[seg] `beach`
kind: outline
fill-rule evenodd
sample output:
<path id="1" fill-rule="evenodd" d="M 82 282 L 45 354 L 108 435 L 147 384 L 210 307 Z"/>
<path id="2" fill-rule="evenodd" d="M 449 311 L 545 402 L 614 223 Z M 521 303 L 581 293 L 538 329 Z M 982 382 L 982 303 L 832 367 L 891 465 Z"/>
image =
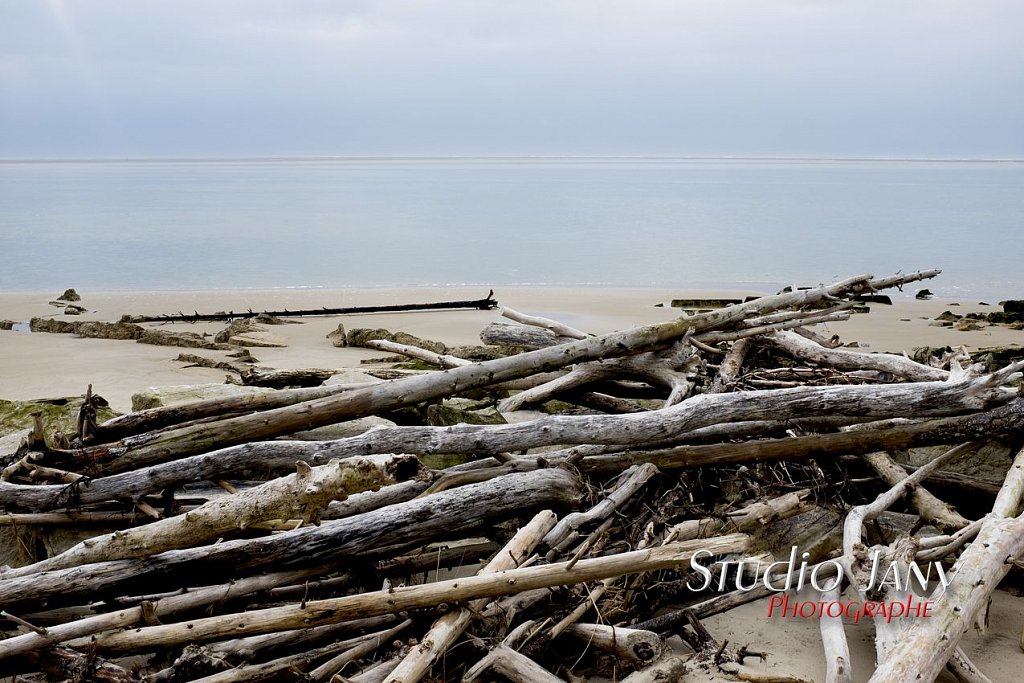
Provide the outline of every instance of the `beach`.
<path id="1" fill-rule="evenodd" d="M 89 384 L 118 411 L 129 411 L 133 392 L 152 386 L 223 382 L 225 372 L 172 361 L 182 351 L 222 360 L 224 352 L 170 348 L 119 340 L 77 338 L 73 335 L 0 330 L 0 399 L 19 400 L 82 395 Z M 80 292 L 85 313 L 69 317 L 50 304 L 61 292 L 0 293 L 0 319 L 27 323 L 32 317 L 51 317 L 66 321 L 117 321 L 123 315 L 152 315 L 199 312 L 284 310 L 383 305 L 481 299 L 488 291 L 480 287 L 411 287 L 403 288 L 294 289 L 187 292 Z M 487 323 L 502 319 L 499 311 L 451 310 L 289 318 L 302 324 L 276 325 L 269 332 L 287 347 L 251 349 L 261 365 L 279 369 L 359 367 L 360 361 L 383 355 L 367 349 L 333 347 L 325 336 L 342 324 L 348 329 L 364 327 L 403 331 L 450 345 L 479 343 L 479 332 Z M 816 327 L 825 336 L 839 335 L 844 343 L 856 341 L 862 351 L 911 352 L 914 347 L 965 346 L 969 351 L 1024 344 L 1024 332 L 1000 324 L 969 331 L 930 325 L 946 309 L 960 315 L 998 311 L 997 303 L 943 298 L 920 300 L 893 290 L 893 305 L 871 304 L 869 314 L 852 314 L 849 320 Z M 519 287 L 497 287 L 493 294 L 498 303 L 524 313 L 548 317 L 595 335 L 668 320 L 682 314 L 669 303 L 676 298 L 739 298 L 765 293 L 748 290 L 680 290 L 661 288 Z M 224 328 L 225 322 L 146 324 L 161 329 L 214 334 Z"/>
<path id="2" fill-rule="evenodd" d="M 225 382 L 225 371 L 173 360 L 182 352 L 217 360 L 229 360 L 227 351 L 170 347 L 55 333 L 30 332 L 24 329 L 31 318 L 48 317 L 66 321 L 117 321 L 121 316 L 308 309 L 403 304 L 482 299 L 488 292 L 480 287 L 378 288 L 210 291 L 200 292 L 79 292 L 84 313 L 72 317 L 50 303 L 60 292 L 0 293 L 0 319 L 18 323 L 13 330 L 0 330 L 0 398 L 12 400 L 81 396 L 89 385 L 118 412 L 130 411 L 133 394 L 148 387 Z M 324 368 L 342 370 L 387 354 L 369 349 L 333 346 L 326 336 L 338 328 L 383 328 L 453 345 L 478 344 L 480 330 L 489 323 L 503 319 L 499 310 L 454 310 L 291 317 L 293 324 L 270 325 L 262 336 L 282 346 L 249 349 L 261 366 L 279 369 Z M 846 320 L 813 327 L 827 338 L 837 335 L 855 351 L 908 353 L 919 347 L 965 347 L 969 352 L 994 347 L 1021 347 L 1024 332 L 1005 325 L 987 325 L 968 332 L 932 324 L 945 310 L 961 315 L 999 311 L 998 303 L 938 298 L 919 300 L 907 293 L 892 292 L 893 305 L 871 303 L 870 312 L 853 314 Z M 493 294 L 499 304 L 527 314 L 545 316 L 595 335 L 665 321 L 686 314 L 670 305 L 673 299 L 741 299 L 765 292 L 720 289 L 497 287 Z M 823 681 L 824 667 L 817 619 L 768 618 L 768 601 L 763 599 L 706 620 L 707 627 L 736 647 L 746 644 L 769 655 L 767 662 L 748 663 L 748 670 L 767 674 L 804 676 L 802 680 Z M 972 632 L 963 639 L 964 650 L 996 681 L 1014 680 L 1020 651 L 1017 640 L 1023 627 L 1017 598 L 999 590 L 993 595 L 992 629 L 983 634 Z M 866 622 L 847 626 L 856 681 L 866 681 L 874 661 L 873 629 Z M 148 328 L 214 335 L 225 327 L 225 321 L 196 323 L 145 323 Z M 704 682 L 734 680 L 717 670 L 698 669 L 687 674 L 686 681 Z M 679 653 L 688 652 L 681 642 L 672 641 Z M 954 681 L 944 673 L 939 682 Z"/>

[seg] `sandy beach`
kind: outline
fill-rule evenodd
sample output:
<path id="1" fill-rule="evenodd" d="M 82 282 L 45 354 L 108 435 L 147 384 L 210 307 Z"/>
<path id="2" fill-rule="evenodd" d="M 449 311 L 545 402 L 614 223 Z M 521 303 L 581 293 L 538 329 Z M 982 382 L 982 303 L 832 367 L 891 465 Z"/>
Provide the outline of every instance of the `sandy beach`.
<path id="1" fill-rule="evenodd" d="M 223 371 L 196 367 L 172 361 L 180 352 L 189 350 L 112 340 L 78 338 L 68 334 L 47 334 L 13 330 L 0 332 L 0 398 L 21 400 L 82 394 L 89 383 L 119 411 L 129 410 L 131 394 L 145 387 L 224 381 Z M 388 288 L 193 292 L 79 292 L 87 312 L 79 316 L 68 316 L 49 304 L 60 292 L 0 293 L 0 318 L 25 323 L 33 317 L 52 317 L 67 321 L 84 320 L 116 321 L 124 314 L 212 313 L 217 311 L 274 310 L 362 306 L 481 299 L 488 291 L 481 287 L 414 287 L 395 289 Z M 453 345 L 479 343 L 479 331 L 489 322 L 501 319 L 499 311 L 455 310 L 447 311 L 368 314 L 295 318 L 300 324 L 274 326 L 271 333 L 288 347 L 252 349 L 260 364 L 278 369 L 355 367 L 363 359 L 382 355 L 365 349 L 334 348 L 325 337 L 341 323 L 348 329 L 363 327 L 400 330 Z M 681 314 L 669 305 L 673 298 L 739 298 L 760 293 L 742 290 L 702 290 L 499 287 L 493 295 L 500 304 L 525 313 L 545 316 L 595 334 L 668 320 Z M 826 335 L 839 334 L 843 341 L 857 341 L 863 351 L 908 352 L 915 347 L 965 345 L 969 350 L 1024 344 L 1024 332 L 997 325 L 966 332 L 929 325 L 945 309 L 961 314 L 999 310 L 997 303 L 947 299 L 918 300 L 893 291 L 893 305 L 872 305 L 868 314 L 854 314 L 849 320 L 819 327 Z M 164 329 L 214 334 L 225 326 L 221 322 L 163 325 Z M 200 355 L 221 360 L 223 352 L 199 351 Z"/>

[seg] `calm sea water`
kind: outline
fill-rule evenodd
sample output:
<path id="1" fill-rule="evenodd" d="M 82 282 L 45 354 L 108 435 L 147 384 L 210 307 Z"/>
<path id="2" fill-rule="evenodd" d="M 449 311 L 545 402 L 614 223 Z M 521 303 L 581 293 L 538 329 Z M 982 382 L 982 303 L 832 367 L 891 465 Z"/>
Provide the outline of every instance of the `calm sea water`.
<path id="1" fill-rule="evenodd" d="M 384 160 L 196 162 L 0 163 L 0 290 L 131 290 L 368 286 L 462 283 L 490 286 L 521 284 L 699 287 L 728 285 L 770 290 L 789 283 L 810 284 L 863 272 L 882 274 L 937 266 L 945 273 L 928 288 L 947 297 L 1024 297 L 1024 162 L 886 162 L 621 160 Z"/>

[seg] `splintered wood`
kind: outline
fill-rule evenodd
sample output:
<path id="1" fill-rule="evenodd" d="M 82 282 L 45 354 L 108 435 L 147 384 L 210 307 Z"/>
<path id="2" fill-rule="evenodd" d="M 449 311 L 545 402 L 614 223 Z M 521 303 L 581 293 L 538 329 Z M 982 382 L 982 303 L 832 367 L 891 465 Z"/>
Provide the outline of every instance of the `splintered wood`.
<path id="1" fill-rule="evenodd" d="M 730 644 L 701 621 L 759 599 L 771 610 L 820 619 L 825 682 L 934 680 L 946 667 L 962 680 L 984 680 L 984 662 L 971 662 L 959 643 L 972 624 L 984 622 L 989 597 L 1024 554 L 1024 451 L 1016 453 L 1024 427 L 1019 362 L 986 374 L 953 352 L 927 365 L 900 355 L 851 351 L 813 326 L 843 321 L 854 298 L 938 275 L 930 271 L 884 278 L 852 277 L 830 285 L 769 296 L 599 337 L 552 320 L 507 309 L 481 332 L 489 361 L 434 343 L 427 348 L 369 337 L 361 344 L 436 367 L 382 382 L 297 388 L 141 411 L 97 424 L 89 388 L 76 441 L 59 444 L 37 424 L 26 424 L 21 446 L 0 455 L 0 520 L 35 561 L 0 569 L 0 674 L 17 681 L 364 681 L 410 683 L 420 680 L 682 680 L 699 668 L 727 680 L 806 680 L 806 672 L 787 671 L 785 654 Z M 1016 457 L 995 497 L 971 478 L 942 469 L 990 451 L 995 443 Z M 334 441 L 288 441 L 297 432 L 373 415 L 398 423 Z M 875 625 L 876 669 L 854 673 L 846 630 L 853 619 Z M 303 385 L 323 380 L 322 372 L 287 371 Z"/>

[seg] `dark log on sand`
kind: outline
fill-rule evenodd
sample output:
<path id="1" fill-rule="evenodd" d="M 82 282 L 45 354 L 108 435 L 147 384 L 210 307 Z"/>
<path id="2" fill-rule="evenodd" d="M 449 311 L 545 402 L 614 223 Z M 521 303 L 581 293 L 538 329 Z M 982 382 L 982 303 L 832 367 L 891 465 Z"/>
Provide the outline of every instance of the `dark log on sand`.
<path id="1" fill-rule="evenodd" d="M 488 310 L 496 308 L 498 303 L 493 297 L 493 289 L 487 297 L 477 300 L 467 300 L 409 304 L 330 308 L 271 311 L 253 311 L 204 314 L 196 312 L 192 314 L 181 313 L 169 315 L 130 315 L 124 317 L 132 323 L 154 322 L 179 322 L 192 323 L 206 321 L 217 321 L 256 317 L 262 315 L 277 317 L 299 317 L 394 312 L 465 309 Z"/>

